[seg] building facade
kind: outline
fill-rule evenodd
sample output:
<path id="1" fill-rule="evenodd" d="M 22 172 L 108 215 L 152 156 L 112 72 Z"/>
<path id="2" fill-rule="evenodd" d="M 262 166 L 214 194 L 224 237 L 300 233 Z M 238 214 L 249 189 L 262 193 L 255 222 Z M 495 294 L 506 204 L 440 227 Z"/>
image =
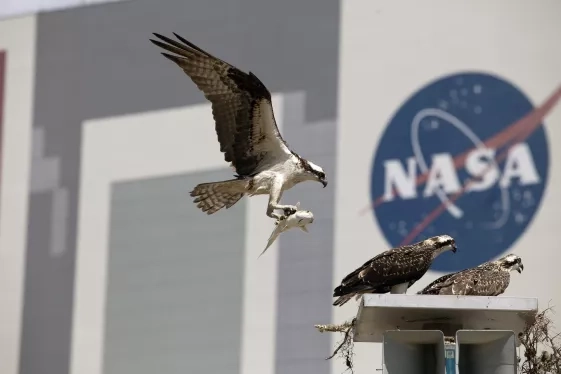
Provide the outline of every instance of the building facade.
<path id="1" fill-rule="evenodd" d="M 442 274 L 478 264 L 512 252 L 524 258 L 525 273 L 514 275 L 506 295 L 538 297 L 542 306 L 561 303 L 557 210 L 561 205 L 556 193 L 561 173 L 555 144 L 561 141 L 561 49 L 554 46 L 561 29 L 558 19 L 561 3 L 552 0 L 537 6 L 525 1 L 487 3 L 410 3 L 407 9 L 386 1 L 223 1 L 138 0 L 94 5 L 22 16 L 0 21 L 0 127 L 1 133 L 0 242 L 0 372 L 8 374 L 123 374 L 198 372 L 244 374 L 323 374 L 343 372 L 342 363 L 326 361 L 336 338 L 314 331 L 313 324 L 344 321 L 356 313 L 356 302 L 333 309 L 331 292 L 342 277 L 379 252 L 445 232 L 457 238 L 458 254 L 444 254 L 410 292 L 414 292 Z M 251 70 L 270 88 L 280 129 L 292 148 L 325 169 L 330 183 L 325 190 L 314 184 L 300 184 L 282 196 L 285 203 L 300 203 L 316 215 L 309 234 L 294 231 L 285 234 L 257 261 L 273 226 L 265 215 L 266 197 L 244 199 L 230 209 L 208 216 L 197 210 L 188 193 L 196 184 L 232 176 L 218 149 L 210 105 L 192 82 L 148 41 L 152 32 L 180 35 L 245 71 Z M 380 347 L 357 344 L 355 361 L 357 374 L 381 367 Z"/>

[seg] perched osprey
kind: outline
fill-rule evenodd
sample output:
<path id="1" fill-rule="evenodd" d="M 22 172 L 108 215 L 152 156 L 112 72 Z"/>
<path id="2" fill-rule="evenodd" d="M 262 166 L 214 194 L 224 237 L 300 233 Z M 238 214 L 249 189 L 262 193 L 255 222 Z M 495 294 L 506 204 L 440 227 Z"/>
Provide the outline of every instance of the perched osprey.
<path id="1" fill-rule="evenodd" d="M 439 235 L 417 243 L 388 250 L 376 256 L 348 275 L 342 280 L 341 285 L 335 288 L 333 297 L 340 297 L 332 304 L 336 306 L 344 304 L 354 296 L 358 297 L 365 293 L 406 293 L 407 289 L 423 276 L 429 268 L 436 257 L 443 252 L 451 250 L 455 253 L 457 249 L 454 239 L 447 235 Z"/>
<path id="2" fill-rule="evenodd" d="M 150 39 L 152 43 L 172 53 L 162 53 L 165 57 L 174 62 L 188 75 L 211 103 L 217 137 L 226 162 L 230 162 L 236 173 L 235 179 L 223 181 L 199 184 L 191 192 L 197 207 L 208 214 L 212 214 L 223 208 L 230 208 L 245 195 L 269 194 L 267 213 L 270 218 L 281 219 L 297 211 L 296 207 L 291 205 L 280 205 L 279 202 L 284 191 L 303 181 L 318 181 L 325 187 L 327 182 L 325 173 L 322 168 L 304 159 L 290 149 L 280 134 L 274 116 L 270 93 L 263 83 L 251 72 L 246 73 L 210 54 L 174 33 L 179 42 L 158 34 L 153 34 L 162 41 Z M 284 211 L 285 216 L 274 213 L 276 209 Z"/>
<path id="3" fill-rule="evenodd" d="M 496 261 L 488 262 L 480 265 L 476 267 L 445 275 L 435 280 L 417 294 L 446 295 L 466 295 L 489 296 L 496 296 L 502 294 L 508 286 L 510 281 L 510 271 L 517 271 L 521 273 L 524 268 L 521 258 L 513 254 L 510 254 Z"/>

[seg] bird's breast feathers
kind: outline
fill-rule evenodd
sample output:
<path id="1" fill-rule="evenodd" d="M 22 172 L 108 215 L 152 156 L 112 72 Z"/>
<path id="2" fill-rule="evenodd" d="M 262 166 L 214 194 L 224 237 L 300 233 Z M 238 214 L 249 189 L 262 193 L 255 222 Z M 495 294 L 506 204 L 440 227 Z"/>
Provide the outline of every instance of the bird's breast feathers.
<path id="1" fill-rule="evenodd" d="M 250 195 L 263 194 L 267 194 L 270 192 L 273 185 L 277 179 L 281 177 L 281 176 L 277 171 L 273 170 L 265 170 L 255 175 L 252 180 L 252 187 L 249 193 Z"/>
<path id="2" fill-rule="evenodd" d="M 283 178 L 283 189 L 288 189 L 292 187 L 296 184 L 302 182 L 306 180 L 304 172 L 300 166 L 298 158 L 293 155 L 291 155 L 282 162 L 277 164 L 270 169 L 277 173 L 277 176 Z"/>
<path id="3" fill-rule="evenodd" d="M 283 162 L 273 165 L 255 175 L 252 180 L 251 194 L 268 194 L 275 183 L 281 183 L 284 190 L 291 188 L 295 184 L 299 182 L 298 177 L 297 165 L 290 159 Z"/>

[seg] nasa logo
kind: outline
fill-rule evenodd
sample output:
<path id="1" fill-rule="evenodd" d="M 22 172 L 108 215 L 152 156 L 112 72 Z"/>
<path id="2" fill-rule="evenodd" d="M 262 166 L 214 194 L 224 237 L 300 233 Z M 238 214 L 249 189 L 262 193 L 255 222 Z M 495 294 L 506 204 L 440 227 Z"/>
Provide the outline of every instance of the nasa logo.
<path id="1" fill-rule="evenodd" d="M 393 247 L 412 243 L 434 235 L 449 234 L 456 239 L 460 250 L 453 256 L 439 256 L 434 263 L 433 270 L 454 271 L 477 265 L 503 253 L 524 233 L 539 208 L 548 178 L 549 150 L 542 120 L 561 95 L 561 90 L 555 94 L 542 106 L 536 109 L 521 91 L 501 78 L 483 73 L 464 73 L 447 76 L 429 84 L 410 97 L 401 107 L 388 124 L 375 153 L 371 178 L 371 194 L 376 220 L 386 239 Z"/>

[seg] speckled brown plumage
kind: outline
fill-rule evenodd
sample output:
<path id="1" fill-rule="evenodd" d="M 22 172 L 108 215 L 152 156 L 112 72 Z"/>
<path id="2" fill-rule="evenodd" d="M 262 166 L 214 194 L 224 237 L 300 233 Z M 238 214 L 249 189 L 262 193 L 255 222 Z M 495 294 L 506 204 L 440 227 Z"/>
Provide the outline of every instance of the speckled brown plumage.
<path id="1" fill-rule="evenodd" d="M 327 183 L 326 174 L 320 166 L 305 160 L 290 149 L 280 134 L 275 118 L 270 93 L 263 83 L 251 72 L 245 73 L 228 63 L 212 55 L 174 33 L 178 41 L 155 33 L 157 40 L 150 39 L 152 43 L 165 50 L 162 54 L 182 69 L 202 92 L 210 102 L 215 123 L 215 129 L 225 161 L 230 163 L 236 173 L 234 180 L 200 184 L 191 193 L 199 209 L 210 214 L 233 205 L 245 195 L 251 196 L 267 194 L 269 198 L 267 205 L 266 215 L 274 219 L 281 219 L 281 215 L 275 212 L 281 211 L 286 215 L 294 213 L 296 206 L 279 203 L 283 192 L 304 181 L 318 181 L 325 187 Z"/>
<path id="2" fill-rule="evenodd" d="M 513 266 L 518 266 L 522 268 L 521 260 L 518 256 L 510 255 L 495 261 L 485 263 L 476 267 L 445 275 L 432 282 L 417 294 L 440 295 L 464 295 L 487 296 L 497 296 L 505 292 L 510 282 L 510 272 Z"/>
<path id="3" fill-rule="evenodd" d="M 334 291 L 333 296 L 338 298 L 332 305 L 343 305 L 353 297 L 366 293 L 385 293 L 390 292 L 391 288 L 396 285 L 407 283 L 409 287 L 424 275 L 431 265 L 433 260 L 444 245 L 455 245 L 452 238 L 445 236 L 450 238 L 451 242 L 439 242 L 431 238 L 414 244 L 391 249 L 376 256 L 371 259 L 345 277 L 340 284 Z"/>
<path id="4" fill-rule="evenodd" d="M 188 75 L 198 88 L 211 103 L 217 137 L 226 162 L 230 163 L 236 173 L 235 177 L 240 180 L 247 181 L 260 172 L 269 168 L 277 163 L 282 163 L 289 155 L 299 156 L 289 150 L 278 129 L 274 116 L 270 93 L 263 83 L 252 72 L 246 73 L 212 55 L 175 33 L 176 40 L 154 33 L 159 40 L 150 39 L 152 43 L 165 50 L 162 55 L 176 64 Z M 208 214 L 212 214 L 223 208 L 229 208 L 242 198 L 246 192 L 236 188 L 235 181 L 224 181 L 224 182 L 200 184 L 190 193 L 195 199 L 196 206 Z"/>
<path id="5" fill-rule="evenodd" d="M 277 141 L 268 137 L 275 136 L 283 141 L 277 127 L 269 132 L 260 125 L 260 117 L 263 104 L 271 105 L 271 97 L 270 93 L 263 83 L 251 72 L 245 73 L 226 62 L 210 54 L 178 35 L 174 33 L 180 42 L 156 33 L 153 34 L 162 41 L 150 39 L 152 43 L 172 53 L 161 53 L 167 58 L 175 63 L 186 73 L 212 104 L 212 111 L 215 122 L 215 128 L 220 145 L 220 151 L 224 153 L 225 161 L 230 162 L 239 176 L 248 176 L 254 173 L 265 156 L 264 152 L 259 145 L 270 140 Z"/>

